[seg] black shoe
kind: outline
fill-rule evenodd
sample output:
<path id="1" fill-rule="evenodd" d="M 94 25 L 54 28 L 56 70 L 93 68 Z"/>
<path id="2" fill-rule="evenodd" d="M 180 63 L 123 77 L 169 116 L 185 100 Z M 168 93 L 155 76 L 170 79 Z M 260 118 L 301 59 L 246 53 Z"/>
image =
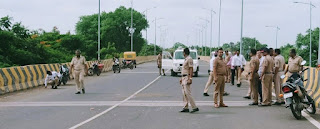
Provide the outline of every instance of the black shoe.
<path id="1" fill-rule="evenodd" d="M 189 109 L 184 109 L 180 111 L 181 113 L 188 112 L 189 112 Z"/>
<path id="2" fill-rule="evenodd" d="M 82 94 L 80 92 L 76 92 L 75 94 Z"/>
<path id="3" fill-rule="evenodd" d="M 209 94 L 207 93 L 203 93 L 203 96 L 209 96 Z"/>
<path id="4" fill-rule="evenodd" d="M 162 75 L 165 76 L 166 76 L 166 74 Z"/>
<path id="5" fill-rule="evenodd" d="M 251 97 L 250 96 L 246 96 L 242 98 L 251 99 Z"/>
<path id="6" fill-rule="evenodd" d="M 271 105 L 281 105 L 281 103 L 277 102 L 276 102 Z"/>
<path id="7" fill-rule="evenodd" d="M 285 104 L 285 102 L 281 102 L 281 104 Z"/>
<path id="8" fill-rule="evenodd" d="M 257 106 L 262 107 L 272 106 L 270 105 L 272 104 L 265 105 L 262 104 Z"/>
<path id="9" fill-rule="evenodd" d="M 248 105 L 253 106 L 258 105 L 258 103 L 251 103 Z"/>
<path id="10" fill-rule="evenodd" d="M 224 92 L 223 96 L 228 96 L 229 94 L 230 93 Z"/>
<path id="11" fill-rule="evenodd" d="M 242 84 L 237 84 L 237 87 L 240 87 L 241 85 Z"/>
<path id="12" fill-rule="evenodd" d="M 200 108 L 195 108 L 197 109 L 193 109 L 190 113 L 194 113 L 200 110 L 198 109 Z"/>
<path id="13" fill-rule="evenodd" d="M 82 89 L 82 93 L 85 94 L 85 89 Z"/>

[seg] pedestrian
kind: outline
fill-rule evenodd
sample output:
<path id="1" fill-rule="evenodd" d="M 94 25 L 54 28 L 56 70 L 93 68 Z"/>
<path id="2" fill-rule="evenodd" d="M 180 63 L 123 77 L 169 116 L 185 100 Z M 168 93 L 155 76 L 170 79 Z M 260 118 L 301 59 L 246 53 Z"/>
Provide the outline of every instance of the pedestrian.
<path id="1" fill-rule="evenodd" d="M 218 51 L 218 56 L 214 61 L 213 68 L 214 80 L 216 84 L 214 94 L 214 106 L 215 108 L 224 107 L 229 107 L 223 103 L 223 98 L 225 83 L 225 76 L 227 71 L 226 68 L 226 64 L 222 57 L 223 55 L 223 50 L 221 47 Z M 218 95 L 220 100 L 219 105 L 218 104 Z"/>
<path id="2" fill-rule="evenodd" d="M 71 75 L 73 68 L 74 70 L 74 76 L 77 87 L 76 86 L 77 92 L 74 94 L 81 94 L 80 92 L 82 89 L 82 93 L 85 94 L 84 79 L 84 75 L 86 74 L 87 76 L 88 72 L 88 68 L 86 64 L 86 60 L 85 57 L 80 55 L 81 53 L 81 51 L 80 50 L 76 50 L 75 55 L 76 53 L 76 56 L 72 58 L 70 72 Z"/>
<path id="3" fill-rule="evenodd" d="M 185 60 L 182 67 L 182 77 L 180 80 L 180 85 L 182 86 L 183 100 L 184 106 L 182 111 L 179 112 L 189 112 L 189 108 L 188 104 L 190 103 L 191 106 L 193 110 L 189 113 L 193 113 L 199 111 L 199 109 L 196 105 L 194 100 L 191 94 L 191 88 L 193 72 L 193 59 L 189 56 L 190 52 L 191 51 L 187 48 L 185 48 L 183 52 L 185 59 Z"/>
<path id="4" fill-rule="evenodd" d="M 296 51 L 295 49 L 291 49 L 290 54 L 290 56 L 288 62 L 288 66 L 285 73 L 286 75 L 288 72 L 288 77 L 290 77 L 293 73 L 297 73 L 301 71 L 303 68 L 303 66 L 301 66 L 301 62 L 303 61 L 303 58 L 299 56 L 296 55 Z"/>
<path id="5" fill-rule="evenodd" d="M 232 65 L 235 69 L 236 74 L 237 78 L 237 86 L 240 87 L 241 85 L 241 77 L 242 71 L 243 71 L 246 64 L 246 60 L 245 60 L 244 56 L 239 53 L 239 50 L 237 50 L 236 53 L 237 54 L 233 56 L 232 61 Z"/>
<path id="6" fill-rule="evenodd" d="M 249 75 L 250 89 L 252 94 L 253 102 L 250 104 L 248 105 L 258 105 L 258 84 L 259 76 L 257 72 L 258 72 L 259 66 L 259 62 L 260 64 L 258 57 L 256 55 L 257 51 L 255 49 L 251 49 L 251 53 L 250 54 L 251 58 L 250 63 L 250 70 Z"/>
<path id="7" fill-rule="evenodd" d="M 52 87 L 52 89 L 57 89 L 57 86 L 59 82 L 59 78 L 61 77 L 61 74 L 55 71 L 47 71 L 47 75 L 45 79 L 45 88 L 47 88 L 47 84 L 50 84 Z"/>
<path id="8" fill-rule="evenodd" d="M 225 82 L 226 80 L 226 83 L 230 83 L 231 79 L 230 81 L 231 69 L 231 65 L 228 65 L 229 61 L 230 63 L 231 56 L 228 51 L 227 49 L 225 52 L 225 61 L 227 65 L 227 73 L 225 77 L 226 78 Z"/>
<path id="9" fill-rule="evenodd" d="M 262 64 L 264 59 L 263 50 L 262 48 L 261 50 L 257 52 L 257 56 L 259 60 L 259 68 L 258 72 L 259 78 L 261 78 L 262 72 L 262 68 L 263 68 Z M 262 88 L 261 79 L 258 79 L 258 91 L 260 99 L 260 104 L 262 101 Z"/>
<path id="10" fill-rule="evenodd" d="M 235 54 L 236 56 L 236 51 L 235 53 L 234 51 L 233 56 L 231 56 L 230 62 L 231 72 L 231 83 L 232 87 L 234 84 L 235 72 L 236 74 L 235 69 L 235 68 L 236 67 L 232 66 L 233 57 Z M 227 63 L 227 65 L 228 65 L 228 64 Z"/>
<path id="11" fill-rule="evenodd" d="M 262 67 L 263 65 L 261 78 L 262 82 L 262 90 L 263 100 L 261 104 L 261 106 L 271 106 L 272 98 L 272 85 L 273 75 L 274 61 L 270 55 L 270 49 L 265 48 L 264 50 L 264 54 L 265 58 L 262 65 Z"/>
<path id="12" fill-rule="evenodd" d="M 157 63 L 159 70 L 160 77 L 162 75 L 161 73 L 161 69 L 162 71 L 164 76 L 166 76 L 164 70 L 163 68 L 162 70 L 162 52 L 160 52 L 157 57 Z"/>
<path id="13" fill-rule="evenodd" d="M 285 104 L 284 99 L 281 97 L 279 97 L 280 94 L 284 94 L 283 93 L 281 89 L 281 84 L 283 81 L 283 79 L 281 79 L 281 76 L 284 75 L 285 64 L 285 60 L 283 56 L 282 57 L 280 49 L 275 49 L 275 54 L 274 52 L 275 56 L 274 61 L 275 61 L 274 80 L 274 86 L 276 97 L 276 102 L 272 105 L 278 105 Z"/>
<path id="14" fill-rule="evenodd" d="M 210 66 L 209 64 L 210 68 L 210 74 L 204 90 L 203 96 L 209 96 L 208 92 L 209 88 L 213 83 L 214 78 L 213 75 L 214 77 L 213 70 L 213 63 L 215 59 L 217 56 L 217 52 L 212 52 L 213 54 L 212 58 L 210 60 Z"/>

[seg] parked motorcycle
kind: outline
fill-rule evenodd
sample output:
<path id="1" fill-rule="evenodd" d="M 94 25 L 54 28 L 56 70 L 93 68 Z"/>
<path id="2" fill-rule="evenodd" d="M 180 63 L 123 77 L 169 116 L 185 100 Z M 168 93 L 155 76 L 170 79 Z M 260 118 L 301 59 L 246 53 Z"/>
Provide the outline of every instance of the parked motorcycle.
<path id="1" fill-rule="evenodd" d="M 95 64 L 91 65 L 93 66 L 88 69 L 88 75 L 90 76 L 94 76 L 92 75 L 97 74 L 97 76 L 101 76 L 100 75 L 103 69 L 104 65 L 102 64 L 93 63 Z"/>
<path id="2" fill-rule="evenodd" d="M 60 84 L 63 83 L 63 85 L 67 85 L 66 84 L 69 79 L 70 75 L 69 74 L 69 70 L 66 65 L 61 65 L 59 69 L 60 69 L 61 78 L 60 76 L 58 86 L 62 85 Z"/>
<path id="3" fill-rule="evenodd" d="M 115 60 L 112 68 L 115 74 L 116 72 L 120 73 L 121 69 L 120 67 L 120 63 L 119 60 Z"/>
<path id="4" fill-rule="evenodd" d="M 282 86 L 282 92 L 283 90 L 284 94 L 280 96 L 283 96 L 286 101 L 286 106 L 287 108 L 290 107 L 292 113 L 297 120 L 301 119 L 302 115 L 301 111 L 304 109 L 310 114 L 315 114 L 316 112 L 315 103 L 313 99 L 308 94 L 303 85 L 303 82 L 308 80 L 304 80 L 303 73 L 305 71 L 309 69 L 310 68 L 306 68 L 300 73 L 293 73 L 288 79 Z M 306 61 L 303 61 L 301 64 L 302 66 L 305 65 Z M 284 79 L 286 75 L 282 75 L 281 78 Z"/>

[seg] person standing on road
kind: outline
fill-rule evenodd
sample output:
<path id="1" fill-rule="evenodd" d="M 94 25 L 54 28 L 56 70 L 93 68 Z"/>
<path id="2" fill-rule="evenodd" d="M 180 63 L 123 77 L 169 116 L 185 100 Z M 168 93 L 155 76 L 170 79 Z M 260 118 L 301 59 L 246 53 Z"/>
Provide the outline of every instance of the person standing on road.
<path id="1" fill-rule="evenodd" d="M 265 58 L 262 65 L 263 66 L 261 78 L 262 82 L 262 90 L 263 100 L 261 104 L 261 106 L 271 106 L 272 98 L 272 85 L 273 75 L 274 61 L 270 55 L 270 49 L 265 48 L 264 50 L 264 54 Z"/>
<path id="2" fill-rule="evenodd" d="M 70 72 L 71 75 L 72 73 L 73 68 L 74 70 L 74 76 L 77 87 L 77 92 L 74 94 L 81 94 L 80 92 L 82 89 L 82 93 L 85 94 L 84 79 L 84 75 L 87 74 L 88 74 L 88 68 L 86 64 L 86 60 L 85 57 L 81 56 L 81 52 L 80 50 L 76 50 L 75 55 L 76 53 L 76 56 L 72 58 Z"/>
<path id="3" fill-rule="evenodd" d="M 274 57 L 275 61 L 275 65 L 274 80 L 274 85 L 276 97 L 276 101 L 277 100 L 273 105 L 280 105 L 285 103 L 283 98 L 278 96 L 281 94 L 283 94 L 283 93 L 281 89 L 281 84 L 283 81 L 283 79 L 279 78 L 283 75 L 284 75 L 285 64 L 285 60 L 283 56 L 282 57 L 280 49 L 275 49 L 275 59 Z"/>
<path id="4" fill-rule="evenodd" d="M 227 71 L 226 66 L 226 64 L 222 57 L 223 55 L 223 50 L 221 47 L 218 52 L 218 56 L 214 61 L 213 68 L 214 80 L 216 84 L 214 94 L 214 106 L 215 108 L 224 107 L 229 107 L 223 103 L 223 98 L 225 83 L 225 76 Z M 220 102 L 218 106 L 218 103 L 218 96 L 219 94 Z"/>
<path id="5" fill-rule="evenodd" d="M 160 52 L 157 57 L 157 63 L 159 70 L 160 77 L 162 75 L 161 73 L 161 69 L 162 71 L 164 76 L 166 76 L 164 70 L 163 68 L 162 70 L 162 52 Z"/>
<path id="6" fill-rule="evenodd" d="M 262 69 L 262 64 L 264 59 L 263 50 L 262 48 L 261 50 L 257 52 L 257 56 L 259 60 L 259 68 L 258 73 L 259 77 L 258 82 L 258 91 L 260 99 L 260 104 L 262 101 L 262 86 L 261 81 L 260 77 L 261 79 Z"/>
<path id="7" fill-rule="evenodd" d="M 252 93 L 253 103 L 249 104 L 250 105 L 258 105 L 258 84 L 259 76 L 257 72 L 258 72 L 259 66 L 259 62 L 260 64 L 258 57 L 256 55 L 257 51 L 255 49 L 251 49 L 251 53 L 250 54 L 251 58 L 250 63 L 250 67 L 249 78 L 251 93 Z"/>
<path id="8" fill-rule="evenodd" d="M 230 76 L 231 72 L 231 66 L 229 65 L 227 65 L 227 74 L 225 78 L 226 78 L 225 82 L 226 80 L 226 83 L 230 83 L 231 80 L 230 79 L 231 74 Z M 225 55 L 225 63 L 228 64 L 230 60 L 231 57 L 228 51 L 226 49 L 225 53 L 226 57 Z"/>
<path id="9" fill-rule="evenodd" d="M 62 75 L 55 71 L 47 71 L 47 75 L 45 79 L 45 88 L 47 88 L 47 84 L 48 84 L 52 85 L 52 89 L 57 89 L 57 86 L 59 82 L 59 79 L 61 76 Z"/>
<path id="10" fill-rule="evenodd" d="M 296 55 L 296 51 L 295 49 L 291 49 L 290 54 L 290 56 L 288 62 L 288 66 L 285 73 L 286 75 L 288 72 L 288 77 L 290 77 L 293 73 L 297 73 L 301 71 L 302 69 L 303 71 L 303 66 L 301 66 L 301 62 L 303 61 L 303 58 L 299 56 Z"/>
<path id="11" fill-rule="evenodd" d="M 191 106 L 193 110 L 189 113 L 193 113 L 199 111 L 199 109 L 196 105 L 194 100 L 191 94 L 191 88 L 193 72 L 193 59 L 189 56 L 190 52 L 191 51 L 187 48 L 185 48 L 183 52 L 185 59 L 185 60 L 182 67 L 182 78 L 180 79 L 180 83 L 182 87 L 183 99 L 184 106 L 182 111 L 179 112 L 189 112 L 189 109 L 188 104 L 190 103 Z"/>
<path id="12" fill-rule="evenodd" d="M 237 78 L 237 86 L 240 87 L 241 85 L 241 75 L 245 65 L 246 65 L 246 61 L 244 57 L 239 52 L 239 50 L 237 50 L 236 53 L 237 54 L 233 56 L 232 61 L 232 66 L 235 67 L 236 74 Z"/>
<path id="13" fill-rule="evenodd" d="M 212 52 L 213 54 L 211 55 L 213 55 L 211 59 L 210 60 L 210 74 L 204 90 L 203 96 L 209 96 L 208 92 L 209 88 L 213 83 L 213 77 L 214 79 L 213 75 L 214 77 L 213 70 L 213 63 L 215 59 L 217 56 L 217 52 Z"/>

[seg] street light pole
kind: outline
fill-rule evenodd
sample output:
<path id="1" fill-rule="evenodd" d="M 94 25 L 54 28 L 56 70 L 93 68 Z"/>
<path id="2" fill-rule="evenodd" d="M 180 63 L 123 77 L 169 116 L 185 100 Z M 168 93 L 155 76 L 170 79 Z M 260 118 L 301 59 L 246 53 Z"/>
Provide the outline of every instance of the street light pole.
<path id="1" fill-rule="evenodd" d="M 276 30 L 276 41 L 275 39 L 276 44 L 276 48 L 279 48 L 277 46 L 278 42 L 277 44 L 278 36 L 278 31 L 281 29 L 277 26 L 267 26 L 265 27 L 275 28 Z"/>
<path id="2" fill-rule="evenodd" d="M 99 1 L 99 6 L 98 19 L 98 60 L 100 60 L 100 0 Z"/>
<path id="3" fill-rule="evenodd" d="M 131 31 L 130 29 L 131 33 L 131 51 L 133 51 L 133 33 L 134 35 L 133 28 L 133 0 L 131 0 Z"/>
<path id="4" fill-rule="evenodd" d="M 214 12 L 213 9 L 209 9 L 211 10 L 204 8 L 203 9 L 209 10 L 211 15 L 211 22 L 210 35 L 210 53 L 212 50 L 213 36 L 213 13 L 216 14 L 215 10 Z M 219 47 L 219 44 L 218 45 Z"/>
<path id="5" fill-rule="evenodd" d="M 293 2 L 295 3 L 302 4 L 306 4 L 310 6 L 310 27 L 309 31 L 310 35 L 310 45 L 309 48 L 310 46 L 309 55 L 309 65 L 311 68 L 312 60 L 312 48 L 311 50 L 312 44 L 312 7 L 317 7 L 313 5 L 311 1 L 309 2 L 311 3 L 297 2 Z"/>
<path id="6" fill-rule="evenodd" d="M 221 4 L 222 6 L 221 0 L 220 1 L 219 14 L 219 26 L 218 39 L 218 46 L 220 46 L 220 36 L 221 22 Z"/>
<path id="7" fill-rule="evenodd" d="M 241 18 L 241 32 L 240 36 L 241 34 L 240 38 L 241 36 L 240 43 L 240 54 L 242 54 L 242 47 L 243 39 L 242 41 L 243 37 L 243 0 L 242 1 L 242 5 Z"/>
<path id="8" fill-rule="evenodd" d="M 155 16 L 155 20 L 151 21 L 154 22 L 155 22 L 155 35 L 154 48 L 154 55 L 156 55 L 156 47 L 157 33 L 157 20 L 161 20 L 162 19 L 164 18 L 159 18 L 157 19 Z"/>
<path id="9" fill-rule="evenodd" d="M 146 19 L 148 22 L 148 11 L 152 9 L 153 8 L 148 8 L 150 9 L 146 9 L 144 12 L 146 13 Z M 146 28 L 146 40 L 148 43 L 148 28 Z M 155 8 L 157 7 L 152 7 Z"/>

